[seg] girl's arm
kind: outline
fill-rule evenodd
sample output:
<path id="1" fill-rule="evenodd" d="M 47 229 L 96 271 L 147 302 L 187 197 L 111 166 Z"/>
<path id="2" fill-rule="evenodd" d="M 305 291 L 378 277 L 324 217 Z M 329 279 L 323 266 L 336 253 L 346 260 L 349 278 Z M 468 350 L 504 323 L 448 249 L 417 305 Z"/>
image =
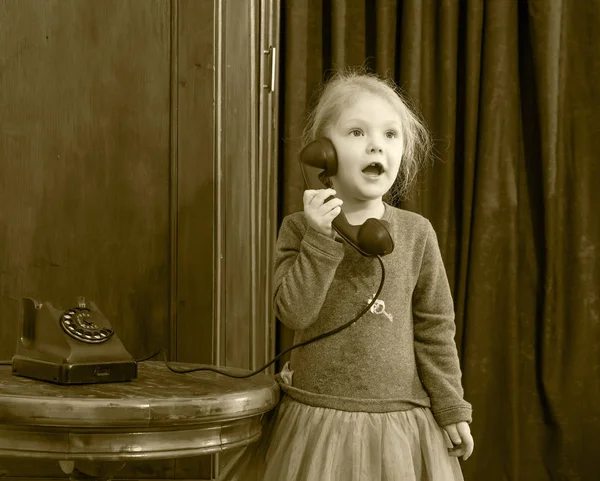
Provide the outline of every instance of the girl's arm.
<path id="1" fill-rule="evenodd" d="M 327 292 L 335 275 L 336 270 L 344 255 L 343 244 L 314 230 L 307 225 L 303 217 L 297 214 L 285 218 L 280 229 L 276 246 L 274 274 L 274 310 L 277 317 L 283 324 L 294 330 L 303 330 L 315 322 L 323 304 Z"/>
<path id="2" fill-rule="evenodd" d="M 415 351 L 419 375 L 430 397 L 434 416 L 439 425 L 443 426 L 461 421 L 471 422 L 471 405 L 463 399 L 463 389 L 461 385 L 461 373 L 455 340 L 454 306 L 436 235 L 431 224 L 427 222 L 427 238 L 425 243 L 419 277 L 413 296 L 413 308 Z"/>

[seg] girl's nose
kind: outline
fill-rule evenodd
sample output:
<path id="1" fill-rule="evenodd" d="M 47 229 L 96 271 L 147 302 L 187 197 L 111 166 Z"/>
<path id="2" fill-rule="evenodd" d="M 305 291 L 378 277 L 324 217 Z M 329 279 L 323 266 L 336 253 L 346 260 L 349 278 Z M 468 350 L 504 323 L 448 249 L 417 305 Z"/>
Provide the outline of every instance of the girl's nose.
<path id="1" fill-rule="evenodd" d="M 381 143 L 375 140 L 372 140 L 368 143 L 367 148 L 367 153 L 372 154 L 379 154 L 383 153 L 383 151 Z"/>

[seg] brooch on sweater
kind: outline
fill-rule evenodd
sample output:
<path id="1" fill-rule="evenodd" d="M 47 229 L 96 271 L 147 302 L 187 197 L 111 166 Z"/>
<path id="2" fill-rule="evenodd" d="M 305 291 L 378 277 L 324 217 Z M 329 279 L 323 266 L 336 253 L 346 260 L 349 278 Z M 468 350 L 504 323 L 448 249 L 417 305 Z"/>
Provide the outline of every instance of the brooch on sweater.
<path id="1" fill-rule="evenodd" d="M 378 299 L 373 303 L 373 304 L 370 309 L 370 312 L 374 314 L 380 315 L 381 314 L 385 315 L 390 322 L 393 322 L 393 315 L 389 313 L 385 310 L 385 301 Z M 367 301 L 368 304 L 372 302 L 374 295 Z"/>

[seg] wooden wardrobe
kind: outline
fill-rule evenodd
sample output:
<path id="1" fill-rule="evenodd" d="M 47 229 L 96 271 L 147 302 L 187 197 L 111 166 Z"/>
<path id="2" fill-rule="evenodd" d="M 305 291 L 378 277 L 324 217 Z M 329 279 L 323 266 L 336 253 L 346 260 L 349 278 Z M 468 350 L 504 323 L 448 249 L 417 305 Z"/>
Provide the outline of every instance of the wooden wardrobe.
<path id="1" fill-rule="evenodd" d="M 277 0 L 0 0 L 0 360 L 10 360 L 15 350 L 21 297 L 32 297 L 64 307 L 75 305 L 79 295 L 94 301 L 104 313 L 133 357 L 142 358 L 164 346 L 175 360 L 257 368 L 274 355 L 274 319 L 270 310 L 272 255 L 276 232 L 277 128 L 279 9 Z M 130 463 L 117 478 L 134 479 L 210 479 L 218 462 L 215 457 Z M 0 458 L 1 479 L 46 479 L 66 477 L 55 462 L 21 460 Z"/>

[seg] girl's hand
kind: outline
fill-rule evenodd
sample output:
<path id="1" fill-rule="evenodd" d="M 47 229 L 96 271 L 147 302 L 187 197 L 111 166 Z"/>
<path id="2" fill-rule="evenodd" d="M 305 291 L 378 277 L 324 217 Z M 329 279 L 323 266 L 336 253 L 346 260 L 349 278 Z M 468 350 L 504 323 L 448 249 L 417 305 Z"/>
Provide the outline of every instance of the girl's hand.
<path id="1" fill-rule="evenodd" d="M 463 455 L 463 460 L 467 460 L 472 454 L 474 447 L 474 441 L 470 432 L 470 428 L 468 422 L 458 422 L 460 423 L 451 424 L 443 427 L 454 445 L 453 449 L 449 449 L 449 455 L 458 457 Z"/>
<path id="2" fill-rule="evenodd" d="M 332 189 L 321 189 L 319 190 L 306 190 L 303 195 L 304 211 L 308 224 L 312 228 L 316 231 L 322 234 L 333 238 L 335 234 L 331 225 L 333 219 L 339 215 L 343 201 L 341 199 L 335 198 L 325 202 L 327 198 L 336 194 L 336 191 Z"/>

